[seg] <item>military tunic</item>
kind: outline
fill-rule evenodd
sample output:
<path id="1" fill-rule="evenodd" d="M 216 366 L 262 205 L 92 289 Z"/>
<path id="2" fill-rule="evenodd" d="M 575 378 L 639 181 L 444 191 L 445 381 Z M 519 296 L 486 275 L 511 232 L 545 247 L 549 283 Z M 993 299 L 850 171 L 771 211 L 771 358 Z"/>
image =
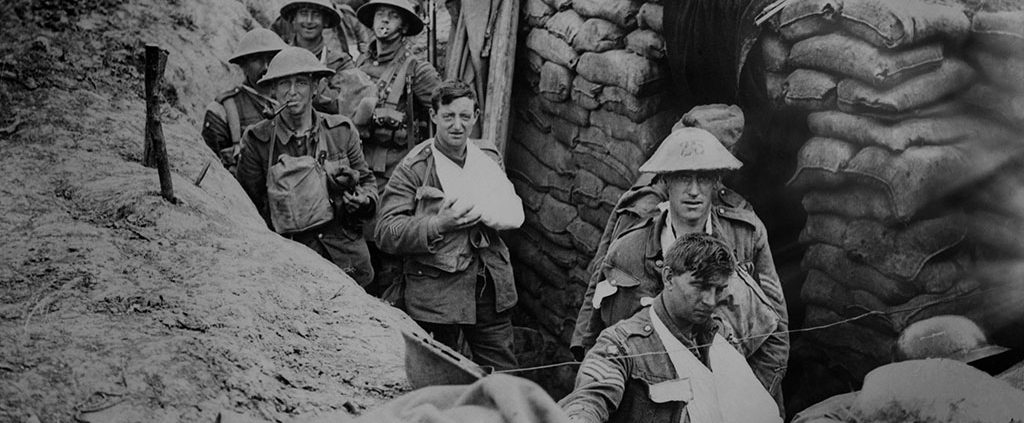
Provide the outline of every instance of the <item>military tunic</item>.
<path id="1" fill-rule="evenodd" d="M 440 77 L 432 65 L 426 61 L 413 57 L 408 73 L 407 80 L 411 87 L 403 87 L 403 92 L 395 108 L 398 112 L 405 113 L 410 109 L 408 101 L 413 101 L 412 108 L 414 116 L 406 116 L 406 131 L 392 131 L 373 128 L 364 142 L 363 147 L 366 158 L 377 179 L 379 192 L 383 194 L 384 187 L 400 161 L 419 140 L 426 134 L 420 130 L 420 137 L 409 142 L 407 131 L 413 128 L 408 119 L 414 119 L 418 122 L 424 122 L 429 125 L 427 112 L 433 92 L 441 83 Z M 388 81 L 380 80 L 391 68 L 403 65 L 407 58 L 413 55 L 411 47 L 405 39 L 394 44 L 389 50 L 381 51 L 378 43 L 375 39 L 370 44 L 365 55 L 361 55 L 356 67 L 366 73 L 378 86 L 378 107 L 382 106 L 387 99 L 391 87 L 386 86 Z M 407 92 L 411 92 L 413 99 L 408 98 Z"/>

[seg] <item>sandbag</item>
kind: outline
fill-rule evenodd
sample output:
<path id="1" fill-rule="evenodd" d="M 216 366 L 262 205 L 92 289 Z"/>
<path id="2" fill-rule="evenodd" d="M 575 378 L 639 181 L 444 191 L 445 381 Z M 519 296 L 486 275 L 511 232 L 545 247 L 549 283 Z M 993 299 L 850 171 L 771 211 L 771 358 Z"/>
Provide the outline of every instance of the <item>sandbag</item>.
<path id="1" fill-rule="evenodd" d="M 572 7 L 573 0 L 543 0 L 544 2 L 557 11 L 564 10 L 568 9 Z"/>
<path id="2" fill-rule="evenodd" d="M 547 230 L 541 221 L 550 219 L 550 217 L 541 217 L 546 213 L 553 213 L 544 205 L 536 212 L 524 209 L 525 223 L 518 230 L 527 237 L 535 247 L 540 249 L 552 262 L 561 267 L 566 268 L 572 268 L 578 259 L 574 250 L 572 236 L 564 229 L 557 232 Z M 546 199 L 550 197 L 545 197 L 545 205 L 547 203 Z"/>
<path id="3" fill-rule="evenodd" d="M 525 70 L 518 73 L 520 74 L 516 76 L 520 77 L 519 83 L 527 88 L 530 92 L 539 96 L 540 75 L 531 71 Z"/>
<path id="4" fill-rule="evenodd" d="M 893 211 L 888 194 L 874 187 L 858 185 L 853 185 L 838 189 L 826 190 L 812 190 L 804 193 L 801 203 L 805 211 L 809 214 L 833 214 L 851 218 L 866 218 L 888 223 L 895 222 L 899 220 Z"/>
<path id="5" fill-rule="evenodd" d="M 876 296 L 886 304 L 893 305 L 902 304 L 919 294 L 916 284 L 909 281 L 899 280 L 886 276 L 869 266 L 850 260 L 841 248 L 825 244 L 815 244 L 809 246 L 802 261 L 801 267 L 808 270 L 815 269 L 824 272 L 836 281 L 849 289 L 866 291 Z"/>
<path id="6" fill-rule="evenodd" d="M 592 256 L 596 251 L 601 235 L 601 230 L 595 226 L 579 219 L 577 219 L 570 224 L 567 229 L 569 233 L 573 236 L 575 246 L 588 257 Z"/>
<path id="7" fill-rule="evenodd" d="M 543 203 L 543 198 L 544 194 L 533 187 L 531 184 L 514 177 L 509 177 L 512 183 L 518 196 L 519 196 L 525 209 L 535 212 L 540 209 Z"/>
<path id="8" fill-rule="evenodd" d="M 838 105 L 840 110 L 853 113 L 868 111 L 879 113 L 902 112 L 923 107 L 962 90 L 974 81 L 976 74 L 970 66 L 959 60 L 950 58 L 943 61 L 938 69 L 909 79 L 895 86 L 885 89 L 878 89 L 855 79 L 845 79 L 838 84 Z"/>
<path id="9" fill-rule="evenodd" d="M 940 37 L 955 44 L 959 44 L 967 37 L 970 27 L 970 22 L 961 7 L 911 0 L 894 1 L 886 0 L 844 0 L 840 22 L 844 29 L 878 47 L 893 49 L 919 44 L 924 41 Z"/>
<path id="10" fill-rule="evenodd" d="M 527 25 L 531 27 L 544 27 L 549 18 L 557 11 L 543 0 L 526 0 L 522 4 L 523 12 L 522 10 L 523 17 Z"/>
<path id="11" fill-rule="evenodd" d="M 571 45 L 583 25 L 584 21 L 573 9 L 568 9 L 556 13 L 550 17 L 544 27 L 554 35 Z"/>
<path id="12" fill-rule="evenodd" d="M 507 150 L 508 168 L 509 177 L 525 182 L 535 189 L 548 194 L 563 201 L 570 201 L 570 189 L 572 181 L 572 177 L 568 175 L 563 175 L 556 172 L 542 163 L 526 149 L 517 148 Z"/>
<path id="13" fill-rule="evenodd" d="M 529 49 L 522 49 L 527 69 L 538 75 L 539 75 L 543 66 L 545 59 L 534 51 Z"/>
<path id="14" fill-rule="evenodd" d="M 585 221 L 593 225 L 604 225 L 607 221 L 610 212 L 600 208 L 594 208 L 583 205 L 579 205 L 577 208 L 580 218 Z"/>
<path id="15" fill-rule="evenodd" d="M 572 82 L 574 75 L 570 70 L 553 62 L 546 62 L 541 69 L 539 85 L 538 86 L 539 93 L 546 99 L 553 102 L 563 102 L 569 98 Z"/>
<path id="16" fill-rule="evenodd" d="M 590 18 L 585 21 L 581 27 L 572 44 L 575 49 L 582 52 L 602 52 L 617 49 L 621 49 L 624 45 L 625 32 L 619 27 L 608 21 L 598 18 Z"/>
<path id="17" fill-rule="evenodd" d="M 731 150 L 742 136 L 745 123 L 745 118 L 741 108 L 735 105 L 715 104 L 695 106 L 685 113 L 672 127 L 672 131 L 685 127 L 693 127 L 703 129 L 711 133 L 722 145 Z"/>
<path id="18" fill-rule="evenodd" d="M 591 81 L 607 85 L 612 85 L 620 87 L 637 96 L 652 94 L 664 87 L 666 82 L 666 76 L 662 66 L 655 62 L 623 50 L 613 50 L 601 53 L 586 52 L 579 57 L 579 64 L 576 70 L 578 74 Z"/>
<path id="19" fill-rule="evenodd" d="M 660 111 L 665 99 L 665 95 L 655 95 L 639 98 L 631 94 L 624 89 L 614 86 L 608 86 L 599 94 L 599 100 L 604 110 L 627 117 L 633 122 L 638 123 L 642 122 Z"/>
<path id="20" fill-rule="evenodd" d="M 572 102 L 552 102 L 543 97 L 535 97 L 528 102 L 545 113 L 565 119 L 578 125 L 583 126 L 588 124 L 590 111 L 579 106 Z"/>
<path id="21" fill-rule="evenodd" d="M 640 8 L 637 15 L 637 21 L 640 28 L 653 30 L 661 34 L 663 30 L 663 19 L 664 13 L 663 6 L 652 2 L 648 2 L 643 4 Z"/>
<path id="22" fill-rule="evenodd" d="M 894 123 L 912 119 L 935 118 L 943 118 L 961 115 L 976 112 L 966 102 L 962 101 L 960 96 L 953 96 L 953 97 L 919 108 L 913 108 L 902 111 L 881 111 L 869 109 L 865 109 L 858 112 L 858 114 L 869 117 L 888 123 Z"/>
<path id="23" fill-rule="evenodd" d="M 651 154 L 654 150 L 669 133 L 678 113 L 676 110 L 667 109 L 637 124 L 633 123 L 628 117 L 604 110 L 598 110 L 591 113 L 590 125 L 601 129 L 603 133 L 616 140 L 623 140 L 635 144 L 639 150 L 647 154 Z M 610 91 L 607 86 L 604 91 Z"/>
<path id="24" fill-rule="evenodd" d="M 573 153 L 580 168 L 589 169 L 601 177 L 606 183 L 625 188 L 629 187 L 638 174 L 638 169 L 644 158 L 643 153 L 634 145 L 625 141 L 617 141 L 603 133 L 600 129 L 593 127 L 582 128 L 579 141 L 573 149 Z"/>
<path id="25" fill-rule="evenodd" d="M 592 82 L 581 77 L 577 77 L 573 79 L 570 97 L 578 104 L 585 109 L 592 110 L 600 107 L 600 103 L 599 96 L 604 86 Z"/>
<path id="26" fill-rule="evenodd" d="M 554 137 L 558 142 L 570 147 L 574 145 L 579 135 L 580 127 L 573 123 L 566 120 L 555 117 L 550 118 L 550 131 Z M 582 78 L 576 78 L 577 80 Z"/>
<path id="27" fill-rule="evenodd" d="M 598 176 L 584 169 L 577 169 L 572 187 L 572 197 L 573 203 L 586 205 L 590 207 L 595 208 L 600 206 L 601 195 L 605 184 Z"/>
<path id="28" fill-rule="evenodd" d="M 796 69 L 788 76 L 783 84 L 783 101 L 786 106 L 798 109 L 813 111 L 836 109 L 836 85 L 839 78 L 831 74 L 808 69 Z"/>
<path id="29" fill-rule="evenodd" d="M 1021 58 L 1024 51 L 1024 11 L 1005 11 L 1003 12 L 979 12 L 972 18 L 971 33 L 972 41 L 980 48 L 993 52 L 1014 55 Z"/>
<path id="30" fill-rule="evenodd" d="M 818 136 L 843 139 L 865 146 L 875 145 L 894 151 L 902 151 L 912 146 L 925 145 L 948 145 L 977 139 L 992 140 L 1010 139 L 1014 134 L 1007 128 L 991 120 L 973 115 L 959 115 L 950 117 L 911 119 L 889 124 L 877 119 L 835 111 L 814 112 L 808 116 L 808 127 L 813 134 Z"/>
<path id="31" fill-rule="evenodd" d="M 806 304 L 813 304 L 837 311 L 843 311 L 846 306 L 854 303 L 853 295 L 850 289 L 843 285 L 838 283 L 822 271 L 815 269 L 809 269 L 807 275 L 800 292 L 800 299 Z"/>
<path id="32" fill-rule="evenodd" d="M 665 59 L 666 51 L 665 41 L 659 33 L 651 30 L 636 30 L 626 35 L 625 45 L 627 50 L 641 56 L 654 60 Z"/>
<path id="33" fill-rule="evenodd" d="M 571 69 L 575 67 L 580 58 L 572 47 L 563 40 L 544 29 L 538 28 L 533 28 L 527 36 L 526 47 L 546 59 Z"/>
<path id="34" fill-rule="evenodd" d="M 793 177 L 787 182 L 788 186 L 798 190 L 829 188 L 841 185 L 847 180 L 838 172 L 847 166 L 848 162 L 855 156 L 859 147 L 851 143 L 836 139 L 817 137 L 813 137 L 802 146 L 798 154 L 797 167 Z"/>
<path id="35" fill-rule="evenodd" d="M 562 283 L 561 281 L 568 280 L 569 275 L 568 270 L 557 264 L 547 255 L 543 252 L 541 248 L 534 244 L 532 239 L 523 235 L 520 231 L 511 231 L 517 235 L 507 237 L 506 241 L 511 254 L 515 258 L 524 263 L 529 263 L 529 267 L 534 271 L 536 275 L 545 280 L 554 283 Z"/>
<path id="36" fill-rule="evenodd" d="M 572 175 L 575 171 L 575 163 L 568 147 L 556 141 L 552 135 L 544 133 L 534 125 L 523 123 L 520 127 L 518 124 L 516 130 L 511 137 L 517 148 L 524 148 L 531 152 L 539 161 L 552 170 L 562 174 Z"/>
<path id="37" fill-rule="evenodd" d="M 777 35 L 773 33 L 768 33 L 761 37 L 761 54 L 765 69 L 771 72 L 785 72 L 788 68 L 787 63 L 787 59 L 790 53 L 791 46 L 785 42 Z"/>
<path id="38" fill-rule="evenodd" d="M 1018 93 L 999 88 L 989 83 L 977 83 L 966 91 L 963 97 L 964 101 L 989 112 L 995 117 L 1009 124 L 1024 129 L 1024 93 Z"/>
<path id="39" fill-rule="evenodd" d="M 903 280 L 915 280 L 925 264 L 934 257 L 956 246 L 965 239 L 965 215 L 955 213 L 936 218 L 915 221 L 907 225 L 886 226 L 879 222 L 865 219 L 850 220 L 836 215 L 813 214 L 808 216 L 805 226 L 800 235 L 800 243 L 825 243 L 842 248 L 850 259 L 866 264 L 891 277 Z"/>
<path id="40" fill-rule="evenodd" d="M 771 106 L 775 108 L 781 108 L 785 106 L 783 86 L 788 75 L 787 73 L 765 72 L 765 78 L 766 96 L 769 100 Z"/>
<path id="41" fill-rule="evenodd" d="M 890 327 L 881 328 L 882 325 L 889 326 L 882 318 L 871 317 L 863 318 L 849 324 L 837 323 L 862 313 L 862 309 L 848 306 L 849 312 L 834 311 L 820 306 L 810 305 L 806 310 L 804 325 L 808 327 L 825 326 L 821 330 L 810 332 L 804 342 L 813 343 L 816 347 L 828 351 L 828 361 L 832 372 L 838 371 L 850 375 L 847 383 L 855 383 L 861 376 L 877 366 L 892 361 L 892 346 L 895 342 L 896 332 Z"/>
<path id="42" fill-rule="evenodd" d="M 642 2 L 635 0 L 573 0 L 573 7 L 581 16 L 588 17 L 597 17 L 611 22 L 628 31 L 634 29 L 638 23 L 636 18 Z"/>
<path id="43" fill-rule="evenodd" d="M 897 155 L 878 147 L 865 147 L 853 157 L 841 172 L 856 177 L 881 188 L 889 194 L 895 215 L 903 219 L 911 217 L 925 206 L 939 200 L 987 175 L 1020 152 L 1020 146 L 984 142 L 980 141 L 962 146 L 933 146 L 911 147 Z"/>
<path id="44" fill-rule="evenodd" d="M 913 416 L 912 420 L 940 423 L 972 422 L 983 423 L 1002 423 L 1021 419 L 1024 415 L 1024 392 L 965 363 L 948 359 L 926 359 L 905 361 L 886 365 L 873 370 L 865 377 L 862 389 L 853 402 L 852 411 L 859 416 L 858 421 L 885 422 L 907 421 L 894 416 Z"/>
<path id="45" fill-rule="evenodd" d="M 967 52 L 971 60 L 986 78 L 990 82 L 994 85 L 1019 93 L 1024 93 L 1024 50 L 1020 57 L 991 53 L 986 51 L 974 49 Z"/>
<path id="46" fill-rule="evenodd" d="M 537 211 L 537 216 L 542 220 L 538 221 L 547 232 L 558 233 L 565 233 L 568 226 L 578 215 L 574 206 L 565 202 L 560 201 L 549 195 L 544 197 L 543 206 Z"/>
<path id="47" fill-rule="evenodd" d="M 841 34 L 828 34 L 805 39 L 794 44 L 787 61 L 791 67 L 814 69 L 855 78 L 876 87 L 891 87 L 910 78 L 933 70 L 939 67 L 944 57 L 942 45 L 937 43 L 916 46 L 905 50 L 883 50 L 850 36 Z"/>
<path id="48" fill-rule="evenodd" d="M 791 42 L 801 40 L 816 35 L 830 32 L 836 29 L 835 19 L 842 7 L 842 0 L 800 0 L 791 3 L 769 21 L 774 30 L 786 40 Z"/>

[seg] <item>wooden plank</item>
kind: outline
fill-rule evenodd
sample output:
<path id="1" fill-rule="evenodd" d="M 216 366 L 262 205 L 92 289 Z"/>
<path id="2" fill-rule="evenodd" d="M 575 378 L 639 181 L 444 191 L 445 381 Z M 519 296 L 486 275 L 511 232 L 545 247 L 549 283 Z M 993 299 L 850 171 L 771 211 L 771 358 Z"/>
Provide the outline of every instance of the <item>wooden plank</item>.
<path id="1" fill-rule="evenodd" d="M 168 52 L 153 44 L 146 44 L 145 49 L 145 70 L 144 74 L 146 103 L 146 115 L 144 153 L 144 165 L 148 167 L 156 167 L 158 171 L 161 196 L 166 200 L 172 203 L 176 203 L 173 193 L 173 189 L 166 148 L 159 117 L 160 103 L 160 88 L 167 60 Z"/>
<path id="2" fill-rule="evenodd" d="M 519 0 L 502 0 L 495 24 L 491 42 L 488 78 L 487 85 L 487 102 L 483 115 L 483 131 L 481 138 L 493 140 L 504 159 L 508 138 L 508 133 L 511 105 L 511 96 L 519 12 Z"/>

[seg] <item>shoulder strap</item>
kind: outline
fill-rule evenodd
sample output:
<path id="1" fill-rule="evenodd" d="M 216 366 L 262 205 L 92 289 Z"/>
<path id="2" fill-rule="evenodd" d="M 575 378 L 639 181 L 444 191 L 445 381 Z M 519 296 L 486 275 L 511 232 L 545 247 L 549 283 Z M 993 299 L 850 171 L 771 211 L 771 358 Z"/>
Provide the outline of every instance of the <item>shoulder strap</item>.
<path id="1" fill-rule="evenodd" d="M 415 57 L 410 53 L 408 53 L 405 59 L 397 69 L 397 73 L 395 74 L 386 100 L 386 104 L 397 106 L 402 95 L 406 89 L 411 87 L 411 84 L 409 80 L 411 75 L 409 69 Z"/>
<path id="2" fill-rule="evenodd" d="M 405 82 L 404 86 L 407 100 L 406 105 L 407 134 L 406 139 L 407 148 L 410 149 L 415 146 L 419 138 L 418 129 L 415 118 L 415 113 L 413 103 L 414 99 L 412 90 L 413 80 L 412 82 L 413 73 L 408 70 L 414 64 L 412 54 L 409 54 L 404 63 L 403 70 Z M 398 98 L 395 98 L 395 104 L 397 104 Z"/>
<path id="3" fill-rule="evenodd" d="M 231 137 L 231 142 L 235 144 L 239 143 L 241 139 L 241 131 L 239 111 L 236 103 L 234 97 L 228 97 L 222 103 L 224 107 L 226 116 L 225 116 L 229 129 Z"/>

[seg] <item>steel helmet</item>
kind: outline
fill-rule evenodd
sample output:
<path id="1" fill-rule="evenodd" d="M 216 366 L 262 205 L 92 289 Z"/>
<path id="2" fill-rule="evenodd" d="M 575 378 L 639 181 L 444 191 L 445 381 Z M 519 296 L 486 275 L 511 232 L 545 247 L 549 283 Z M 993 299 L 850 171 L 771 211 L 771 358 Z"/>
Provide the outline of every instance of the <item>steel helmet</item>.
<path id="1" fill-rule="evenodd" d="M 246 56 L 264 53 L 276 53 L 288 46 L 278 35 L 269 29 L 262 28 L 258 28 L 250 31 L 244 35 L 234 53 L 229 59 L 229 63 L 240 64 Z"/>
<path id="2" fill-rule="evenodd" d="M 315 78 L 325 77 L 333 75 L 335 72 L 327 67 L 318 60 L 314 54 L 303 48 L 290 46 L 283 49 L 271 60 L 266 73 L 257 83 L 262 85 L 287 76 L 306 74 L 310 74 Z"/>
<path id="3" fill-rule="evenodd" d="M 639 168 L 639 172 L 661 174 L 683 171 L 699 171 L 732 170 L 739 169 L 743 164 L 731 154 L 714 135 L 704 129 L 689 127 L 684 127 L 676 130 L 669 134 L 659 146 L 653 155 Z"/>
<path id="4" fill-rule="evenodd" d="M 942 315 L 921 320 L 911 324 L 904 329 L 897 340 L 896 349 L 897 359 L 904 360 L 931 358 L 947 358 L 967 363 L 1008 351 L 1008 349 L 997 345 L 989 344 L 986 336 L 975 322 L 965 317 L 957 315 Z"/>
<path id="5" fill-rule="evenodd" d="M 340 24 L 342 17 L 330 0 L 290 0 L 280 8 L 280 14 L 286 21 L 291 21 L 294 14 L 300 7 L 311 7 L 315 9 L 320 10 L 325 20 L 324 27 L 334 27 Z"/>
<path id="6" fill-rule="evenodd" d="M 390 6 L 399 10 L 404 16 L 406 27 L 405 35 L 411 36 L 419 34 L 424 29 L 424 23 L 417 12 L 417 7 L 409 0 L 372 0 L 359 7 L 356 13 L 359 21 L 368 28 L 372 28 L 374 16 L 378 7 L 382 5 Z"/>

